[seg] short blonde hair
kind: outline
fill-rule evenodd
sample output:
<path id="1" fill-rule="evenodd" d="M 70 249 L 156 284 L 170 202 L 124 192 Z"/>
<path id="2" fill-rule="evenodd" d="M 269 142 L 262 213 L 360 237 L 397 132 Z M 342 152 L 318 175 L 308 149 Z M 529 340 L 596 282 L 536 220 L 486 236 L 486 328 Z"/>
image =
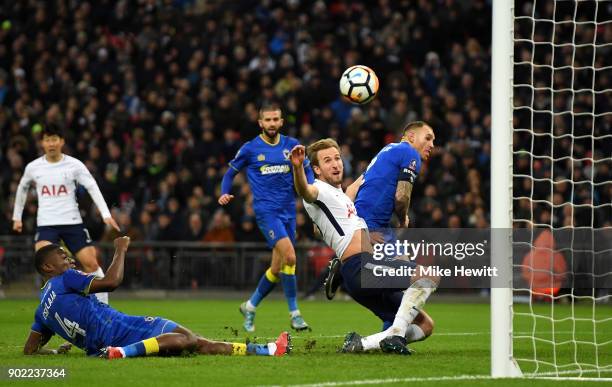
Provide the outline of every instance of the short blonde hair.
<path id="1" fill-rule="evenodd" d="M 307 147 L 307 155 L 310 161 L 311 165 L 319 166 L 318 151 L 330 148 L 336 148 L 340 153 L 340 148 L 338 144 L 334 139 L 330 138 L 326 138 L 317 141 Z"/>

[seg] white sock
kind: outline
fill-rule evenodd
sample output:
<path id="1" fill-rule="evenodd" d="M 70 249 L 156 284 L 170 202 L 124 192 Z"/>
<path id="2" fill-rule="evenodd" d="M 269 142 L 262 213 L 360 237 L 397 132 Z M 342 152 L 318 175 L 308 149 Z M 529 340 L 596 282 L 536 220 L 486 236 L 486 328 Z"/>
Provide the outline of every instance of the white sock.
<path id="1" fill-rule="evenodd" d="M 425 339 L 425 335 L 421 327 L 415 324 L 410 324 L 407 329 L 406 332 L 405 339 L 406 337 L 408 343 L 410 343 L 423 340 Z"/>
<path id="2" fill-rule="evenodd" d="M 107 304 L 109 303 L 109 299 L 107 291 L 102 293 L 95 293 L 96 298 L 101 302 Z M 97 278 L 104 278 L 104 273 L 101 267 L 98 267 L 98 269 L 90 274 L 95 274 Z"/>
<path id="3" fill-rule="evenodd" d="M 430 278 L 421 278 L 416 281 L 405 291 L 399 308 L 396 314 L 393 324 L 388 330 L 391 336 L 396 335 L 405 336 L 408 327 L 419 313 L 419 311 L 424 305 L 427 299 L 436 289 L 436 285 Z"/>
<path id="4" fill-rule="evenodd" d="M 296 310 L 289 312 L 291 318 L 298 316 L 302 315 L 301 314 L 299 310 L 300 309 L 296 309 Z"/>
<path id="5" fill-rule="evenodd" d="M 250 299 L 246 302 L 245 306 L 247 311 L 251 312 L 255 312 L 256 310 L 256 306 L 255 306 L 251 303 Z"/>
<path id="6" fill-rule="evenodd" d="M 389 336 L 388 329 L 385 331 L 370 335 L 366 337 L 362 337 L 361 341 L 364 351 L 368 351 L 373 350 L 380 349 L 380 342 L 388 336 Z"/>
<path id="7" fill-rule="evenodd" d="M 270 356 L 274 356 L 275 353 L 277 349 L 277 347 L 276 343 L 268 343 L 267 345 L 269 353 Z"/>

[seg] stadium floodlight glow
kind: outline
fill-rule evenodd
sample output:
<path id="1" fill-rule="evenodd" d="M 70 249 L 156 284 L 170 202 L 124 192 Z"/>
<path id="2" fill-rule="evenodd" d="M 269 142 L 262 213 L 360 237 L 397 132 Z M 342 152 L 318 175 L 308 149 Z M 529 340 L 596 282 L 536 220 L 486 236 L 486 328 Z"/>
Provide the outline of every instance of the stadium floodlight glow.
<path id="1" fill-rule="evenodd" d="M 612 382 L 612 339 L 612 312 L 610 291 L 612 284 L 611 236 L 612 203 L 609 199 L 609 189 L 612 185 L 612 135 L 608 127 L 612 113 L 604 96 L 611 96 L 609 51 L 612 44 L 604 34 L 612 25 L 610 2 L 592 1 L 532 0 L 528 1 L 493 0 L 491 112 L 491 228 L 526 227 L 530 236 L 526 242 L 513 240 L 510 234 L 492 233 L 491 265 L 513 274 L 502 277 L 505 282 L 493 283 L 491 291 L 491 377 L 516 377 L 595 378 Z M 520 261 L 512 253 L 518 243 L 526 243 L 530 252 Z M 533 274 L 528 281 L 524 273 L 535 272 L 547 281 L 544 286 L 536 285 Z M 537 266 L 535 252 L 542 250 Z M 538 244 L 547 237 L 549 245 Z"/>

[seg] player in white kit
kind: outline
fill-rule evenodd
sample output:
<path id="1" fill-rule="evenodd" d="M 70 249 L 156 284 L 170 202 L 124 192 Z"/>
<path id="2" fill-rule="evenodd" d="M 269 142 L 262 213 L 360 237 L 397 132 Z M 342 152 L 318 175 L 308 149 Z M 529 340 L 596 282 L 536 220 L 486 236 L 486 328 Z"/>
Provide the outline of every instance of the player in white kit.
<path id="1" fill-rule="evenodd" d="M 35 251 L 47 245 L 63 240 L 68 248 L 76 257 L 81 264 L 84 271 L 88 273 L 93 273 L 102 278 L 104 274 L 97 262 L 96 252 L 88 231 L 85 227 L 81 218 L 76 197 L 77 184 L 84 186 L 91 196 L 102 216 L 104 223 L 120 231 L 119 227 L 112 217 L 107 205 L 95 180 L 83 163 L 75 158 L 62 153 L 62 148 L 65 142 L 61 131 L 54 127 L 46 127 L 42 133 L 42 144 L 44 155 L 29 163 L 26 167 L 17 189 L 13 214 L 13 230 L 20 233 L 23 227 L 22 220 L 22 215 L 30 185 L 35 183 L 38 200 L 37 226 L 35 238 Z M 108 303 L 108 293 L 99 293 L 95 295 L 103 302 Z"/>
<path id="2" fill-rule="evenodd" d="M 317 177 L 313 184 L 308 184 L 302 164 L 306 153 L 304 146 L 298 145 L 291 150 L 291 162 L 293 167 L 294 183 L 297 192 L 303 199 L 305 209 L 320 231 L 322 239 L 335 251 L 342 263 L 341 271 L 343 276 L 345 289 L 358 302 L 370 310 L 379 317 L 393 320 L 393 325 L 385 331 L 364 337 L 352 332 L 347 335 L 343 347 L 343 352 L 359 352 L 377 349 L 381 349 L 386 352 L 409 354 L 408 342 L 422 340 L 431 335 L 433 328 L 433 321 L 422 309 L 427 298 L 436 289 L 440 278 L 433 276 L 412 276 L 410 282 L 406 284 L 406 289 L 362 288 L 361 283 L 362 258 L 372 258 L 372 247 L 366 223 L 358 215 L 353 202 L 356 191 L 351 188 L 350 197 L 342 191 L 343 165 L 339 147 L 335 140 L 327 138 L 316 142 L 308 147 L 308 155 L 313 171 Z M 410 264 L 406 261 L 397 260 L 384 263 L 389 266 Z"/>

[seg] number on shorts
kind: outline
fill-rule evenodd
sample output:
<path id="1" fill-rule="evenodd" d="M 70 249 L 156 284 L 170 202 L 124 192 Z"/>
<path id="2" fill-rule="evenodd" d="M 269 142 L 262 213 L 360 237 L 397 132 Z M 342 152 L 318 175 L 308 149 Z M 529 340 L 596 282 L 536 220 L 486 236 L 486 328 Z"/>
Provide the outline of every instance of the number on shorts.
<path id="1" fill-rule="evenodd" d="M 92 241 L 90 234 L 87 228 L 83 228 L 83 230 L 86 236 L 86 241 L 87 243 L 91 243 Z"/>

